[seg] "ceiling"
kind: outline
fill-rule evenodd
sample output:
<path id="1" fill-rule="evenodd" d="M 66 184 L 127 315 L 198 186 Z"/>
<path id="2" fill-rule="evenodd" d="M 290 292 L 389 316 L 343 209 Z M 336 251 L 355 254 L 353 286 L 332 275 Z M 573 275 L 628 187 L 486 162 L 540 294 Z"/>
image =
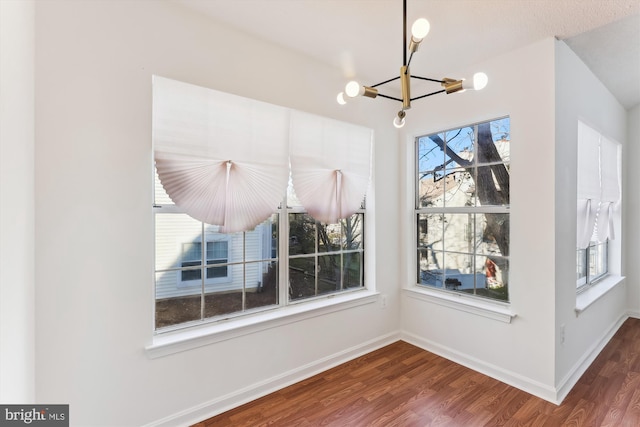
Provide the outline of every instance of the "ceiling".
<path id="1" fill-rule="evenodd" d="M 425 17 L 431 22 L 431 30 L 410 63 L 413 73 L 421 76 L 440 78 L 447 76 L 458 77 L 456 71 L 550 36 L 564 40 L 604 83 L 627 110 L 640 103 L 640 0 L 408 0 L 407 13 L 408 26 L 419 17 Z M 209 16 L 220 23 L 233 27 L 340 68 L 346 79 L 356 77 L 366 84 L 374 84 L 398 75 L 403 61 L 402 0 L 234 0 L 173 0 Z"/>

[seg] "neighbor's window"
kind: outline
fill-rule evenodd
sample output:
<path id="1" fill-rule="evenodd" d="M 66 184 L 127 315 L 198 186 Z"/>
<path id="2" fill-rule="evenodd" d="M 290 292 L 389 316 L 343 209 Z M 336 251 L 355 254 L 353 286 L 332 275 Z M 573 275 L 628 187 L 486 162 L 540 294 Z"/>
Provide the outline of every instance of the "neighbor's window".
<path id="1" fill-rule="evenodd" d="M 334 224 L 321 224 L 306 214 L 290 188 L 286 203 L 286 213 L 277 213 L 251 231 L 224 234 L 219 232 L 219 227 L 200 222 L 183 213 L 172 203 L 156 176 L 154 209 L 155 215 L 155 324 L 156 330 L 165 330 L 233 317 L 262 310 L 277 308 L 316 297 L 364 288 L 364 241 L 363 237 L 364 207 L 357 213 Z M 287 230 L 286 249 L 288 256 L 280 257 L 278 248 L 283 234 L 279 230 Z M 285 269 L 280 269 L 280 262 L 285 263 Z M 282 270 L 288 276 L 280 278 Z"/>
<path id="2" fill-rule="evenodd" d="M 507 117 L 416 138 L 416 177 L 417 285 L 500 300 L 508 302 L 509 262 L 509 227 L 510 121 Z"/>

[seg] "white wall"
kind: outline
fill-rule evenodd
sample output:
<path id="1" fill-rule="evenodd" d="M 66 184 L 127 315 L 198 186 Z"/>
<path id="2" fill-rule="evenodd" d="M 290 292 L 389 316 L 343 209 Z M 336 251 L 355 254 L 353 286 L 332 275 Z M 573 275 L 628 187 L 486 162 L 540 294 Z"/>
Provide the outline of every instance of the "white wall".
<path id="1" fill-rule="evenodd" d="M 624 181 L 624 195 L 625 210 L 624 223 L 625 229 L 624 236 L 625 248 L 623 262 L 623 269 L 627 277 L 628 294 L 627 299 L 628 308 L 632 316 L 640 318 L 640 223 L 638 219 L 640 215 L 640 169 L 638 165 L 640 161 L 640 104 L 627 112 L 627 141 L 625 153 L 623 157 Z"/>
<path id="2" fill-rule="evenodd" d="M 622 144 L 623 157 L 628 149 L 626 142 L 626 111 L 586 66 L 564 42 L 556 42 L 556 49 L 556 199 L 556 294 L 556 384 L 566 392 L 567 386 L 576 380 L 575 376 L 585 369 L 584 360 L 594 357 L 626 316 L 626 285 L 624 281 L 577 316 L 575 312 L 576 297 L 575 290 L 576 272 L 575 268 L 576 208 L 577 123 L 579 119 L 608 137 Z M 610 250 L 620 254 L 622 244 L 627 238 L 626 230 L 610 243 Z M 565 324 L 565 343 L 561 344 L 559 330 Z M 626 200 L 623 200 L 623 216 L 626 212 Z M 618 270 L 618 266 L 610 265 L 611 269 Z"/>
<path id="3" fill-rule="evenodd" d="M 398 334 L 397 278 L 399 244 L 393 224 L 397 222 L 398 154 L 396 134 L 376 104 L 358 103 L 339 108 L 334 97 L 345 82 L 340 71 L 226 28 L 169 2 L 51 1 L 36 3 L 36 211 L 37 401 L 70 403 L 72 425 L 136 426 L 164 419 L 170 425 L 219 408 L 215 402 L 234 403 L 234 393 L 251 394 L 252 387 L 273 383 L 290 373 L 310 367 L 322 367 L 323 361 Z M 377 243 L 367 240 L 367 251 L 375 252 L 375 274 L 371 276 L 380 292 L 389 295 L 389 308 L 368 304 L 161 358 L 150 360 L 143 349 L 151 341 L 153 326 L 153 264 L 151 120 L 151 74 L 155 74 L 269 102 L 373 127 L 376 132 L 375 156 L 385 162 L 375 168 L 375 193 L 368 197 L 368 206 L 382 206 L 373 213 Z"/>
<path id="4" fill-rule="evenodd" d="M 35 356 L 34 271 L 34 95 L 34 3 L 30 1 L 0 1 L 0 114 L 0 237 L 0 354 L 0 403 L 28 403 L 35 401 Z"/>
<path id="5" fill-rule="evenodd" d="M 550 400 L 554 400 L 554 304 L 555 236 L 557 225 L 555 221 L 555 156 L 554 39 L 547 39 L 482 63 L 472 70 L 451 70 L 451 77 L 471 76 L 475 71 L 485 71 L 491 78 L 484 91 L 438 96 L 425 101 L 416 101 L 408 114 L 404 142 L 405 156 L 401 170 L 407 171 L 407 192 L 403 201 L 404 213 L 403 245 L 410 251 L 403 254 L 405 276 L 402 285 L 409 286 L 415 284 L 415 246 L 412 183 L 413 137 L 507 115 L 511 118 L 511 163 L 510 292 L 511 310 L 518 315 L 509 324 L 413 298 L 406 291 L 402 299 L 402 329 L 407 339 L 428 349 Z"/>

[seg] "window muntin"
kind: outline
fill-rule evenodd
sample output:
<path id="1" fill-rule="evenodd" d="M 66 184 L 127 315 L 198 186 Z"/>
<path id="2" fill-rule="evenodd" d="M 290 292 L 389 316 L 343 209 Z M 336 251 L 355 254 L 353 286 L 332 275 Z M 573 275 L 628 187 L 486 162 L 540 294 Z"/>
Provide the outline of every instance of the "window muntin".
<path id="1" fill-rule="evenodd" d="M 508 300 L 509 242 L 509 223 L 510 123 L 508 117 L 416 138 L 416 186 L 417 282 L 419 286 L 426 286 L 500 300 Z"/>
<path id="2" fill-rule="evenodd" d="M 357 213 L 334 224 L 323 224 L 315 220 L 306 213 L 294 212 L 289 214 L 289 296 L 291 301 L 296 301 L 317 296 L 335 293 L 350 289 L 363 287 L 363 245 L 362 234 L 364 217 L 364 213 Z"/>
<path id="3" fill-rule="evenodd" d="M 218 232 L 219 227 L 202 223 L 181 212 L 163 192 L 162 186 L 156 176 L 155 186 L 156 200 L 154 207 L 156 229 L 155 328 L 160 332 L 243 315 L 342 292 L 364 289 L 364 204 L 359 212 L 334 224 L 321 224 L 311 218 L 298 203 L 292 190 L 287 191 L 291 198 L 286 200 L 290 206 L 274 215 L 251 231 L 226 234 Z M 288 235 L 285 256 L 279 257 L 280 236 Z M 202 241 L 206 242 L 206 252 L 202 247 Z"/>

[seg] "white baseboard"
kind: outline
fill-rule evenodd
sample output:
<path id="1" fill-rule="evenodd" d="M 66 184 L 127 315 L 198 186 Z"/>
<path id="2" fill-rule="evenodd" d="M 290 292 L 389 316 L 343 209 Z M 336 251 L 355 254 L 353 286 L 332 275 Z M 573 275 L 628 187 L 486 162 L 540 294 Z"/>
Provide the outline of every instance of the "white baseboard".
<path id="1" fill-rule="evenodd" d="M 627 311 L 628 317 L 639 319 L 640 319 L 640 311 L 632 310 Z"/>
<path id="2" fill-rule="evenodd" d="M 625 313 L 616 321 L 612 324 L 601 338 L 591 346 L 583 356 L 576 363 L 559 383 L 557 389 L 557 395 L 558 403 L 562 402 L 599 354 L 608 343 L 628 317 L 634 317 L 628 313 Z"/>
<path id="3" fill-rule="evenodd" d="M 478 359 L 458 351 L 423 338 L 416 335 L 404 332 L 402 335 L 403 340 L 454 362 L 481 373 L 536 396 L 553 403 L 556 403 L 556 393 L 555 389 L 544 384 L 516 373 Z"/>
<path id="4" fill-rule="evenodd" d="M 401 335 L 399 331 L 397 331 L 369 341 L 284 373 L 259 383 L 254 384 L 238 391 L 209 401 L 145 425 L 144 427 L 166 427 L 189 426 L 214 416 L 303 380 L 378 349 L 399 340 Z"/>

